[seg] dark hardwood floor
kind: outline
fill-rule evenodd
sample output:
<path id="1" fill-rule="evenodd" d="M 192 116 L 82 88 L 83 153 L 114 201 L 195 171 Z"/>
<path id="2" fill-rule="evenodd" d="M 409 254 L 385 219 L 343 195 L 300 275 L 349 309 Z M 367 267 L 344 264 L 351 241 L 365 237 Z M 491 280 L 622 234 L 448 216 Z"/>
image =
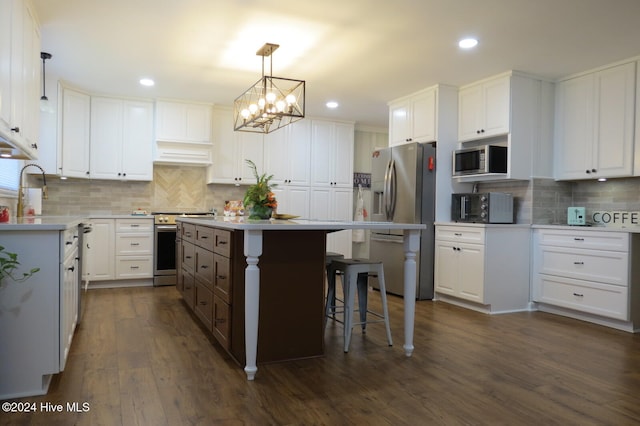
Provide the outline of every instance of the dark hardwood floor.
<path id="1" fill-rule="evenodd" d="M 342 326 L 329 322 L 326 334 L 326 357 L 260 366 L 255 382 L 248 382 L 242 368 L 206 336 L 173 287 L 94 290 L 87 293 L 85 318 L 77 331 L 65 371 L 54 378 L 48 395 L 15 400 L 41 403 L 66 404 L 70 402 L 88 403 L 89 411 L 77 413 L 0 414 L 0 425 L 171 425 L 194 424 L 219 425 L 554 425 L 628 425 L 640 423 L 640 336 L 558 316 L 536 312 L 488 316 L 440 302 L 423 301 L 416 304 L 415 353 L 410 359 L 403 355 L 402 298 L 389 297 L 394 347 L 387 347 L 383 325 L 370 325 L 365 336 L 355 329 L 349 354 L 342 353 Z M 373 294 L 370 303 L 374 305 L 379 298 Z"/>

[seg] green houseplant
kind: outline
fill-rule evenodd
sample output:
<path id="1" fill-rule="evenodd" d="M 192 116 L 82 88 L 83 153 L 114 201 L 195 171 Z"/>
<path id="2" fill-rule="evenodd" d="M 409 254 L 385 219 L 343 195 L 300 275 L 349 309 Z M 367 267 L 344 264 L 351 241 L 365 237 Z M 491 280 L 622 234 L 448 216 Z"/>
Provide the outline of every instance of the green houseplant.
<path id="1" fill-rule="evenodd" d="M 277 208 L 277 202 L 272 189 L 277 184 L 269 184 L 274 175 L 268 175 L 264 173 L 261 175 L 258 174 L 256 165 L 252 160 L 244 160 L 252 170 L 253 174 L 256 179 L 256 184 L 249 186 L 245 194 L 243 201 L 245 208 L 249 210 L 249 219 L 263 220 L 271 218 L 273 210 Z"/>
<path id="2" fill-rule="evenodd" d="M 6 278 L 8 278 L 16 282 L 21 282 L 25 281 L 41 269 L 37 268 L 33 268 L 28 272 L 23 272 L 21 276 L 14 275 L 15 269 L 20 265 L 17 254 L 6 251 L 5 247 L 0 246 L 0 287 L 2 286 Z"/>

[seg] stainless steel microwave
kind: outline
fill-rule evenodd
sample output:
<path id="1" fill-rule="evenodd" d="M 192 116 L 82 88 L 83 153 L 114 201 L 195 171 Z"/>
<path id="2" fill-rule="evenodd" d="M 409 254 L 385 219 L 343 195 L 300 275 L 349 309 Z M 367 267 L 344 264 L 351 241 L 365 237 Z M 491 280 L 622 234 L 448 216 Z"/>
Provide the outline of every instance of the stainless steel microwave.
<path id="1" fill-rule="evenodd" d="M 514 219 L 513 207 L 514 203 L 512 194 L 497 192 L 487 192 L 485 193 L 468 193 L 452 194 L 451 211 L 452 221 L 459 222 L 486 223 L 513 223 Z"/>
<path id="2" fill-rule="evenodd" d="M 453 176 L 464 176 L 477 174 L 500 173 L 507 173 L 507 164 L 508 158 L 507 151 L 508 147 L 495 145 L 483 145 L 471 148 L 456 150 L 453 154 Z"/>

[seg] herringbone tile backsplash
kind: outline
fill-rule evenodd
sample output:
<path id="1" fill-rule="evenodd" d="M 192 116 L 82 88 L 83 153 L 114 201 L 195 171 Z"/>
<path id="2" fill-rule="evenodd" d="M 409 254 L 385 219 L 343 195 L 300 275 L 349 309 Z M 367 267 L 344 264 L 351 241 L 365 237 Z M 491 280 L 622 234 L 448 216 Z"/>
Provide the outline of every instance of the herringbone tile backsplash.
<path id="1" fill-rule="evenodd" d="M 91 215 L 108 214 L 129 214 L 133 210 L 140 208 L 149 212 L 156 211 L 209 211 L 212 207 L 221 212 L 226 200 L 242 199 L 246 188 L 227 185 L 206 184 L 206 168 L 162 165 L 154 165 L 154 178 L 153 182 L 117 181 L 74 179 L 61 180 L 56 178 L 47 179 L 49 198 L 43 201 L 43 215 L 60 215 L 87 214 Z M 42 186 L 34 175 L 33 186 Z"/>

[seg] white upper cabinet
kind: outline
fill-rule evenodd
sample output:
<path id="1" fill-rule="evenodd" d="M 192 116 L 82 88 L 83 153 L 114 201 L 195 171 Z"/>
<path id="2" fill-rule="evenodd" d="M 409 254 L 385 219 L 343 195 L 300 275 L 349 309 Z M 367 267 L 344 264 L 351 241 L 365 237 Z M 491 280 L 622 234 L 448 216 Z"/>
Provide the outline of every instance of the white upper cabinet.
<path id="1" fill-rule="evenodd" d="M 630 62 L 559 82 L 556 89 L 555 166 L 555 178 L 559 180 L 570 180 L 633 176 L 634 133 L 636 82 L 636 62 Z"/>
<path id="2" fill-rule="evenodd" d="M 460 142 L 488 138 L 510 133 L 510 95 L 511 79 L 509 75 L 501 76 L 460 88 L 459 95 L 459 105 L 458 138 Z"/>
<path id="3" fill-rule="evenodd" d="M 153 180 L 152 154 L 153 130 L 153 104 L 150 102 L 101 97 L 93 97 L 91 101 L 90 176 L 96 179 L 139 180 Z"/>
<path id="4" fill-rule="evenodd" d="M 61 154 L 60 175 L 67 177 L 88 178 L 90 173 L 90 113 L 91 99 L 89 95 L 60 85 L 58 92 L 60 108 L 58 132 L 58 142 Z"/>
<path id="5" fill-rule="evenodd" d="M 391 146 L 414 142 L 431 142 L 436 140 L 437 129 L 436 122 L 436 97 L 437 89 L 433 87 L 405 97 L 389 102 L 389 145 Z"/>
<path id="6" fill-rule="evenodd" d="M 354 131 L 354 124 L 316 120 L 312 120 L 311 152 L 311 186 L 353 187 Z"/>
<path id="7" fill-rule="evenodd" d="M 167 141 L 198 143 L 211 143 L 211 119 L 212 109 L 210 105 L 204 104 L 196 104 L 177 102 L 158 101 L 156 104 L 156 140 Z"/>
<path id="8" fill-rule="evenodd" d="M 273 182 L 279 185 L 309 185 L 310 179 L 311 125 L 311 120 L 300 120 L 296 122 L 270 134 L 265 135 L 264 154 L 264 167 L 267 172 L 274 175 Z"/>
<path id="9" fill-rule="evenodd" d="M 250 160 L 254 162 L 259 174 L 265 173 L 264 168 L 264 150 L 263 133 L 236 132 L 233 128 L 233 114 L 230 109 L 222 108 L 214 108 L 213 115 L 213 130 L 212 163 L 207 172 L 207 183 L 236 184 L 255 184 L 255 178 L 245 160 Z"/>
<path id="10" fill-rule="evenodd" d="M 40 83 L 40 34 L 36 19 L 28 2 L 19 0 L 3 0 L 0 5 L 0 146 L 4 146 L 8 142 L 9 146 L 15 148 L 14 152 L 15 158 L 33 159 L 37 158 L 37 140 L 39 133 L 39 98 L 38 94 Z"/>

